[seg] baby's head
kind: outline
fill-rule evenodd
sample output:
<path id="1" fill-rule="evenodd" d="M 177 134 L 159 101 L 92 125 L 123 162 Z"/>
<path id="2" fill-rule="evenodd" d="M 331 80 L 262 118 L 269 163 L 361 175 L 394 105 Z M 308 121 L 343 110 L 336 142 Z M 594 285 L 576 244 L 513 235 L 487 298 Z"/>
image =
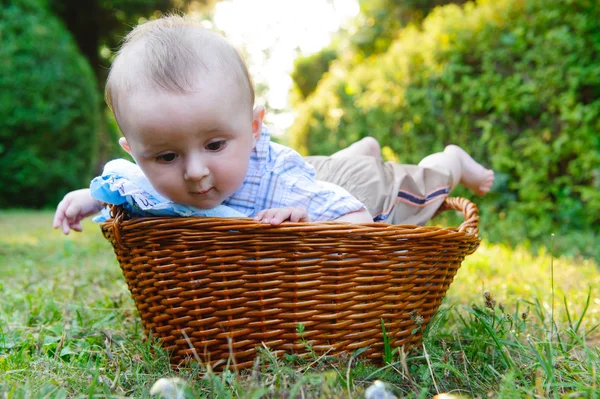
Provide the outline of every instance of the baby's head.
<path id="1" fill-rule="evenodd" d="M 106 86 L 106 101 L 113 111 L 118 115 L 120 104 L 125 98 L 144 91 L 161 91 L 180 94 L 193 93 L 201 89 L 204 84 L 218 78 L 223 79 L 240 89 L 240 94 L 247 100 L 250 110 L 254 103 L 254 88 L 244 61 L 236 49 L 222 36 L 203 28 L 198 24 L 180 16 L 172 15 L 138 25 L 127 35 L 121 48 L 111 67 Z"/>
<path id="2" fill-rule="evenodd" d="M 241 186 L 247 171 L 251 152 L 259 138 L 264 112 L 263 107 L 254 107 L 254 90 L 245 63 L 235 48 L 222 37 L 178 16 L 171 16 L 139 25 L 128 35 L 111 68 L 106 87 L 106 98 L 125 137 L 120 139 L 121 146 L 131 154 L 156 190 L 172 201 L 202 208 L 214 207 L 230 196 Z"/>

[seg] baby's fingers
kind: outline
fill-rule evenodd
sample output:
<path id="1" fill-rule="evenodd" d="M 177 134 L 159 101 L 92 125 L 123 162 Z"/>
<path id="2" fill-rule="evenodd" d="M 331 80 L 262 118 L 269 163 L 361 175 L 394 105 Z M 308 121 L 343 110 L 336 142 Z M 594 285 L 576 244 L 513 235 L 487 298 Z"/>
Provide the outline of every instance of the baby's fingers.
<path id="1" fill-rule="evenodd" d="M 80 221 L 73 223 L 70 226 L 71 229 L 78 232 L 82 232 L 83 230 L 82 226 Z"/>
<path id="2" fill-rule="evenodd" d="M 67 218 L 63 218 L 61 223 L 62 225 L 62 230 L 65 235 L 68 235 L 70 231 L 70 226 L 69 222 Z"/>
<path id="3" fill-rule="evenodd" d="M 266 213 L 266 210 L 262 210 L 255 215 L 253 219 L 256 221 L 261 221 Z"/>
<path id="4" fill-rule="evenodd" d="M 66 218 L 64 218 L 62 222 L 62 230 L 65 235 L 69 234 L 71 230 L 78 232 L 82 232 L 83 230 L 81 224 L 81 220 L 79 219 L 74 220 L 70 221 Z"/>
<path id="5" fill-rule="evenodd" d="M 53 224 L 53 228 L 57 229 L 58 228 L 62 225 L 64 220 L 65 220 L 65 211 L 68 206 L 69 201 L 67 201 L 63 199 L 58 205 L 54 215 Z"/>
<path id="6" fill-rule="evenodd" d="M 265 220 L 265 222 L 269 222 L 271 225 L 275 226 L 280 224 L 284 221 L 288 220 L 290 216 L 291 212 L 291 210 L 284 208 L 285 209 L 280 209 L 276 211 L 270 220 Z"/>
<path id="7" fill-rule="evenodd" d="M 304 209 L 298 208 L 294 208 L 291 213 L 289 220 L 292 222 L 305 222 L 309 221 L 307 211 Z"/>
<path id="8" fill-rule="evenodd" d="M 54 216 L 53 223 L 52 227 L 55 229 L 59 228 L 62 224 L 64 219 L 64 215 L 57 212 Z"/>
<path id="9" fill-rule="evenodd" d="M 62 231 L 65 235 L 69 234 L 71 230 L 75 231 L 80 232 L 82 231 L 81 220 L 81 216 L 77 213 L 78 211 L 75 207 L 69 206 L 64 212 L 57 210 L 55 217 L 54 227 L 57 228 L 62 227 Z"/>
<path id="10" fill-rule="evenodd" d="M 282 210 L 277 208 L 275 209 L 269 209 L 261 211 L 255 216 L 254 220 L 257 221 L 264 223 L 269 223 L 273 224 L 273 220 L 278 217 L 278 213 Z M 281 223 L 281 221 L 279 221 L 277 224 Z"/>

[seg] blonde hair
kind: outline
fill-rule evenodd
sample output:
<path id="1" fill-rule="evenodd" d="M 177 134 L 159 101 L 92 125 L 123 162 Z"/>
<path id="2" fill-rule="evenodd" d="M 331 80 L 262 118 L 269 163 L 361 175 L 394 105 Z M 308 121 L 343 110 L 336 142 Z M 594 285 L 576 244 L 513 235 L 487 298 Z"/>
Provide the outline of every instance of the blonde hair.
<path id="1" fill-rule="evenodd" d="M 188 93 L 197 91 L 200 79 L 205 78 L 216 79 L 214 75 L 230 77 L 237 84 L 245 88 L 251 108 L 254 104 L 254 88 L 246 64 L 237 50 L 223 37 L 202 27 L 198 24 L 178 15 L 172 15 L 138 25 L 128 34 L 111 67 L 105 89 L 106 102 L 116 115 L 120 96 L 125 94 L 130 95 L 140 90 L 154 89 L 177 93 Z"/>

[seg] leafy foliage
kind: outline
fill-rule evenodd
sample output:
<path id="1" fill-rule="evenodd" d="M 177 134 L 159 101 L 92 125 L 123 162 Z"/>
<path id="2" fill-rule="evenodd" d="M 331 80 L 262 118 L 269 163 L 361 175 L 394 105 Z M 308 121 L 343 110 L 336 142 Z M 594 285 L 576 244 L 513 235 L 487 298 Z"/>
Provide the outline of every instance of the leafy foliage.
<path id="1" fill-rule="evenodd" d="M 99 87 L 103 90 L 113 51 L 117 49 L 123 38 L 131 28 L 139 23 L 141 18 L 147 18 L 159 16 L 164 11 L 168 11 L 183 5 L 183 1 L 159 0 L 135 0 L 131 1 L 123 0 L 94 0 L 83 2 L 76 0 L 48 0 L 51 8 L 64 22 L 67 28 L 73 35 L 81 52 L 86 56 L 93 68 L 98 78 Z"/>
<path id="2" fill-rule="evenodd" d="M 110 65 L 115 54 L 124 37 L 132 27 L 145 20 L 160 17 L 163 12 L 173 12 L 185 10 L 189 6 L 190 0 L 90 0 L 86 1 L 72 0 L 48 0 L 51 10 L 59 16 L 73 36 L 81 53 L 86 57 L 94 72 L 99 96 L 103 96 L 105 83 Z M 116 142 L 121 134 L 108 107 L 104 107 L 97 133 L 98 137 L 94 151 L 97 155 L 93 167 L 94 174 L 100 173 L 105 163 L 111 158 L 125 155 Z M 198 7 L 212 7 L 217 0 L 203 0 L 192 2 Z"/>
<path id="3" fill-rule="evenodd" d="M 0 49 L 0 151 L 0 207 L 15 206 L 39 207 L 48 204 L 55 204 L 68 191 L 80 187 L 89 181 L 90 159 L 94 145 L 99 114 L 99 99 L 92 70 L 86 60 L 78 51 L 73 39 L 58 19 L 50 13 L 44 0 L 22 0 L 0 4 L 0 35 L 2 42 Z"/>
<path id="4" fill-rule="evenodd" d="M 296 58 L 293 72 L 291 76 L 295 85 L 294 95 L 303 100 L 316 89 L 318 82 L 329 69 L 332 62 L 337 59 L 345 65 L 357 65 L 367 58 L 387 51 L 400 29 L 410 23 L 418 23 L 433 9 L 437 6 L 450 3 L 461 4 L 466 0 L 361 0 L 360 5 L 360 13 L 347 29 L 341 30 L 334 39 L 332 45 L 314 54 Z M 293 101 L 299 101 L 295 97 Z"/>
<path id="5" fill-rule="evenodd" d="M 294 63 L 294 69 L 291 75 L 294 84 L 302 99 L 305 99 L 308 95 L 314 91 L 323 73 L 327 71 L 332 61 L 336 59 L 338 55 L 336 50 L 332 48 L 326 48 L 321 51 L 306 57 L 297 57 Z"/>
<path id="6" fill-rule="evenodd" d="M 349 33 L 349 39 L 358 56 L 362 59 L 387 51 L 401 28 L 409 24 L 419 24 L 435 7 L 452 3 L 461 5 L 466 0 L 361 0 L 360 5 L 360 13 Z"/>
<path id="7" fill-rule="evenodd" d="M 416 163 L 424 156 L 450 143 L 461 145 L 497 172 L 497 183 L 492 194 L 476 200 L 484 208 L 483 229 L 492 228 L 492 239 L 520 240 L 526 237 L 537 239 L 554 231 L 589 230 L 600 222 L 600 78 L 600 32 L 597 27 L 600 11 L 593 1 L 483 0 L 463 6 L 450 5 L 437 8 L 424 20 L 422 30 L 412 26 L 403 29 L 387 52 L 367 60 L 353 69 L 334 64 L 313 95 L 299 107 L 297 121 L 292 130 L 292 144 L 306 153 L 328 154 L 364 136 L 372 135 L 399 154 L 402 163 Z M 591 255 L 596 244 L 591 243 L 584 251 Z"/>

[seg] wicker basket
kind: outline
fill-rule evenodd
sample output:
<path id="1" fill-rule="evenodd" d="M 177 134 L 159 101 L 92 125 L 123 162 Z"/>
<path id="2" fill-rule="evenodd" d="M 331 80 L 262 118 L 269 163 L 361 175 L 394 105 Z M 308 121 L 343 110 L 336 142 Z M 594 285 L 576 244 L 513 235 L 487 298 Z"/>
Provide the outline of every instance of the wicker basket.
<path id="1" fill-rule="evenodd" d="M 171 362 L 175 365 L 195 356 L 215 367 L 232 355 L 238 368 L 252 366 L 257 346 L 264 345 L 277 354 L 288 353 L 305 354 L 308 342 L 317 353 L 337 354 L 368 347 L 363 355 L 375 362 L 383 356 L 382 319 L 393 347 L 414 345 L 420 341 L 422 332 L 438 308 L 465 256 L 474 252 L 479 245 L 477 206 L 463 198 L 447 198 L 440 211 L 452 209 L 462 212 L 465 220 L 458 228 L 425 227 L 409 225 L 322 223 L 288 223 L 275 227 L 257 223 L 249 219 L 152 217 L 128 220 L 121 207 L 113 207 L 113 219 L 100 225 L 104 235 L 112 244 L 146 331 L 158 337 L 171 354 Z M 299 324 L 305 325 L 301 343 L 296 329 Z"/>

